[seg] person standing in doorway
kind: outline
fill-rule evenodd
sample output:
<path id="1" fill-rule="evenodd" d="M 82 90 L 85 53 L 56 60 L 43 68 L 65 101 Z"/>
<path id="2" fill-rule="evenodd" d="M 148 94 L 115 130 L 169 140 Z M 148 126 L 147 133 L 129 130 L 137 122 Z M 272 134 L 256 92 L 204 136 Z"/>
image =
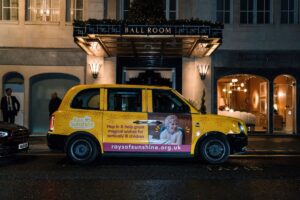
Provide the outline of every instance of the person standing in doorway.
<path id="1" fill-rule="evenodd" d="M 62 100 L 59 98 L 56 92 L 55 92 L 51 94 L 51 101 L 50 99 L 48 110 L 49 108 L 49 116 L 50 116 L 58 109 L 60 105 Z"/>
<path id="2" fill-rule="evenodd" d="M 6 95 L 2 97 L 1 102 L 1 108 L 3 116 L 3 121 L 11 123 L 14 123 L 15 121 L 15 117 L 19 111 L 20 109 L 20 104 L 16 97 L 14 96 L 12 96 L 12 89 L 10 88 L 8 88 L 4 91 L 6 91 Z"/>

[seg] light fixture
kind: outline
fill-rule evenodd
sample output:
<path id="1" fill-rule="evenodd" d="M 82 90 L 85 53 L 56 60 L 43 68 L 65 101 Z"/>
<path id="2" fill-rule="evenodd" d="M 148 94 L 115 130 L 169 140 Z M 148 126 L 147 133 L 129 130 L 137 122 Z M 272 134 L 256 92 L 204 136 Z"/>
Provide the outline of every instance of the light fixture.
<path id="1" fill-rule="evenodd" d="M 235 83 L 239 81 L 237 80 L 239 79 L 235 78 L 233 80 L 232 78 L 232 83 Z"/>
<path id="2" fill-rule="evenodd" d="M 209 66 L 208 64 L 202 64 L 197 66 L 200 76 L 201 80 L 204 80 L 208 72 Z"/>
<path id="3" fill-rule="evenodd" d="M 92 63 L 90 64 L 89 64 L 92 75 L 95 80 L 98 76 L 100 69 L 101 65 L 98 63 Z"/>

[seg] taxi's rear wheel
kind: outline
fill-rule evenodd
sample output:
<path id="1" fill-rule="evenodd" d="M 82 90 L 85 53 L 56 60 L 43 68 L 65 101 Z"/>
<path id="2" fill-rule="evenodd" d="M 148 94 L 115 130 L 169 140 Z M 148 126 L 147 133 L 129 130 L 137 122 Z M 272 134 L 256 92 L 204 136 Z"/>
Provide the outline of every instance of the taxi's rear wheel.
<path id="1" fill-rule="evenodd" d="M 210 136 L 206 138 L 205 138 L 200 147 L 200 152 L 199 152 L 202 159 L 203 160 L 208 163 L 213 164 L 219 164 L 225 162 L 228 158 L 230 153 L 230 149 L 229 144 L 227 140 L 224 136 Z"/>
<path id="2" fill-rule="evenodd" d="M 97 157 L 99 153 L 99 151 L 98 147 L 96 143 L 92 138 L 85 136 L 78 136 L 74 138 L 69 142 L 68 141 L 67 150 L 67 155 L 69 159 L 75 163 L 82 164 L 87 164 L 93 162 Z"/>

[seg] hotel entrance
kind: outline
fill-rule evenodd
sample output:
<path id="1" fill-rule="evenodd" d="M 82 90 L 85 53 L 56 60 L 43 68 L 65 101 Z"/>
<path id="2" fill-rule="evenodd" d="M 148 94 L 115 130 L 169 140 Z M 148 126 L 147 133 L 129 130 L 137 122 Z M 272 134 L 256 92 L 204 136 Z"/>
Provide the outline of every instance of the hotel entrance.
<path id="1" fill-rule="evenodd" d="M 181 74 L 182 68 L 182 58 L 153 58 L 148 57 L 140 58 L 135 58 L 117 57 L 117 83 L 125 84 L 146 85 L 167 86 L 181 91 L 182 85 L 182 80 L 180 76 L 176 76 L 176 74 Z"/>

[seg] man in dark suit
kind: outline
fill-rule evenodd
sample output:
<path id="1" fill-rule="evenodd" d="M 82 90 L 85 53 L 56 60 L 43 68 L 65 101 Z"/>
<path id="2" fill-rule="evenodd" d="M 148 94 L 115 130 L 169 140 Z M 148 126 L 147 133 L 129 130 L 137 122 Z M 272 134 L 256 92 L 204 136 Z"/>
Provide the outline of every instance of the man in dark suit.
<path id="1" fill-rule="evenodd" d="M 11 88 L 7 88 L 6 91 L 6 95 L 2 97 L 1 102 L 1 108 L 3 116 L 3 121 L 11 123 L 14 123 L 15 121 L 15 116 L 16 116 L 20 109 L 20 104 L 16 97 L 11 95 L 12 94 L 12 90 Z"/>
<path id="2" fill-rule="evenodd" d="M 49 112 L 49 116 L 50 116 L 58 109 L 60 105 L 62 100 L 59 98 L 56 92 L 55 92 L 51 94 L 51 100 L 50 100 L 48 108 Z"/>

